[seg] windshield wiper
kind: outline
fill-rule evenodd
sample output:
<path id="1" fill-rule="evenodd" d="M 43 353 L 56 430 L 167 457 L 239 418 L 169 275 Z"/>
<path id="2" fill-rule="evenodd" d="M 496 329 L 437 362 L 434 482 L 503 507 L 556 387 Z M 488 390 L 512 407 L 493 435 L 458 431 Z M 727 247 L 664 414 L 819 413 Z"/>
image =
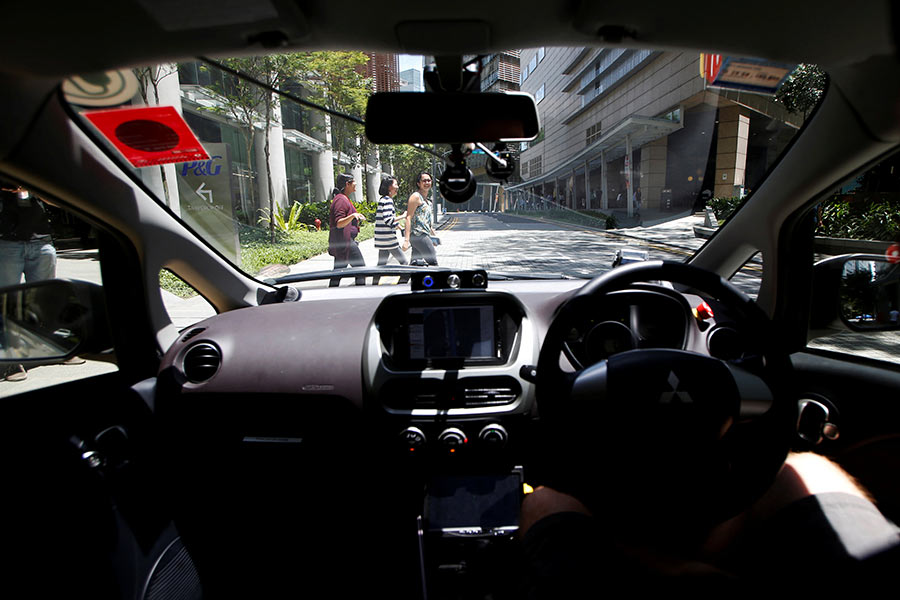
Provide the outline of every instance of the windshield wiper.
<path id="1" fill-rule="evenodd" d="M 338 278 L 384 276 L 408 276 L 415 273 L 430 272 L 447 272 L 460 270 L 446 267 L 432 266 L 425 267 L 419 266 L 389 265 L 391 266 L 357 267 L 350 267 L 332 270 L 323 270 L 291 274 L 276 278 L 262 279 L 265 283 L 277 285 Z M 560 273 L 542 273 L 524 272 L 520 273 L 506 272 L 488 272 L 488 280 L 498 281 L 519 280 L 544 280 L 577 279 L 571 276 Z"/>
<path id="2" fill-rule="evenodd" d="M 488 272 L 488 280 L 547 280 L 570 279 L 577 279 L 579 278 L 559 273 L 510 272 Z"/>
<path id="3" fill-rule="evenodd" d="M 291 274 L 272 279 L 264 279 L 264 283 L 275 284 L 285 284 L 336 278 L 374 276 L 404 276 L 425 271 L 430 272 L 447 272 L 453 270 L 446 267 L 429 267 L 393 265 L 389 266 L 361 267 L 350 267 L 338 269 L 315 271 Z"/>

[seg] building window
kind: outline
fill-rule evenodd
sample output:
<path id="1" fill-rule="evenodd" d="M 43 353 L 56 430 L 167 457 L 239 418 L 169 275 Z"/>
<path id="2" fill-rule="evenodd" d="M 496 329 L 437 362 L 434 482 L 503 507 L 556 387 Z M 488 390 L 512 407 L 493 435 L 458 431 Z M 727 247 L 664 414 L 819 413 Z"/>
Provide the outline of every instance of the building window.
<path id="1" fill-rule="evenodd" d="M 540 88 L 536 91 L 535 97 L 536 103 L 540 103 L 543 100 L 545 91 L 544 84 L 542 84 Z"/>
<path id="2" fill-rule="evenodd" d="M 679 107 L 662 115 L 661 118 L 677 123 L 681 122 L 681 108 Z"/>
<path id="3" fill-rule="evenodd" d="M 529 63 L 528 68 L 530 72 L 534 71 L 537 65 L 538 60 L 536 54 L 535 56 L 533 56 Z"/>
<path id="4" fill-rule="evenodd" d="M 524 82 L 527 78 L 529 74 L 529 68 L 527 65 L 522 69 L 521 76 L 521 82 L 524 83 Z"/>
<path id="5" fill-rule="evenodd" d="M 529 170 L 528 168 L 529 164 L 530 163 L 522 161 L 520 168 L 520 175 L 523 179 L 527 179 Z"/>
<path id="6" fill-rule="evenodd" d="M 589 146 L 599 139 L 601 135 L 601 126 L 600 122 L 599 122 L 587 128 L 586 133 L 586 145 Z"/>
<path id="7" fill-rule="evenodd" d="M 651 50 L 628 50 L 617 49 L 604 53 L 601 60 L 596 63 L 593 69 L 583 76 L 581 80 L 582 88 L 582 106 L 586 106 L 596 98 L 607 93 L 614 87 L 631 76 L 640 68 L 646 65 L 655 52 Z"/>
<path id="8" fill-rule="evenodd" d="M 537 58 L 538 62 L 542 61 L 544 59 L 545 53 L 545 48 L 541 46 L 538 50 Z"/>
<path id="9" fill-rule="evenodd" d="M 530 177 L 536 177 L 542 175 L 542 156 L 538 156 L 531 160 L 529 166 Z"/>

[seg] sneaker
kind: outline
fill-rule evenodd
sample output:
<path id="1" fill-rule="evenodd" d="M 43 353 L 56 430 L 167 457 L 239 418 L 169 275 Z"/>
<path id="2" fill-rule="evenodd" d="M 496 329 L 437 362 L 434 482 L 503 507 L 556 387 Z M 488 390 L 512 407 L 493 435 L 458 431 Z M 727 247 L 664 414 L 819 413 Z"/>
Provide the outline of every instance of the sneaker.
<path id="1" fill-rule="evenodd" d="M 62 362 L 61 364 L 66 365 L 79 365 L 83 364 L 87 361 L 79 356 L 74 356 Z"/>
<path id="2" fill-rule="evenodd" d="M 19 364 L 9 368 L 6 373 L 5 380 L 12 382 L 22 381 L 27 379 L 27 372 L 23 365 Z"/>

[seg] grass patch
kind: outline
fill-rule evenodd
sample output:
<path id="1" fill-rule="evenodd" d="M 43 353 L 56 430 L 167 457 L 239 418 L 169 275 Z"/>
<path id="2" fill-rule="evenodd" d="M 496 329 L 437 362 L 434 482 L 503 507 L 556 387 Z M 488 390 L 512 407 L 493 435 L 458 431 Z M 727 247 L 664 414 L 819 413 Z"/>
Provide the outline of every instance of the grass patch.
<path id="1" fill-rule="evenodd" d="M 160 287 L 165 290 L 185 300 L 198 294 L 194 289 L 173 273 L 163 268 L 159 274 Z"/>
<path id="2" fill-rule="evenodd" d="M 305 231 L 278 234 L 275 242 L 270 242 L 268 230 L 242 225 L 239 233 L 241 248 L 241 269 L 251 275 L 255 275 L 266 266 L 279 264 L 291 265 L 326 252 L 328 248 L 328 232 L 324 230 L 320 231 Z M 160 284 L 162 288 L 182 298 L 188 298 L 197 294 L 195 290 L 169 271 L 163 270 L 160 274 Z M 363 224 L 356 241 L 364 241 L 374 237 L 374 225 L 370 222 Z"/>

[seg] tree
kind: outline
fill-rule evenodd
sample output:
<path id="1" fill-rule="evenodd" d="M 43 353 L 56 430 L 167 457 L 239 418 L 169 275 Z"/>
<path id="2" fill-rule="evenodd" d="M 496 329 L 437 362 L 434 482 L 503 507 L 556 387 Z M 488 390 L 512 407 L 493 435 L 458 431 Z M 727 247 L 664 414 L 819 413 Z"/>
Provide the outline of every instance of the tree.
<path id="1" fill-rule="evenodd" d="M 159 86 L 162 80 L 171 75 L 177 73 L 177 68 L 172 64 L 162 64 L 160 65 L 152 65 L 133 69 L 133 72 L 138 82 L 140 95 L 144 104 L 148 106 L 159 104 Z M 169 193 L 167 182 L 166 171 L 163 165 L 157 167 L 160 172 L 165 203 L 168 207 L 172 205 Z M 152 89 L 152 97 L 150 92 Z"/>
<path id="2" fill-rule="evenodd" d="M 371 89 L 371 81 L 361 73 L 361 67 L 368 62 L 367 54 L 360 52 L 312 52 L 298 55 L 298 69 L 305 75 L 304 82 L 310 93 L 309 100 L 335 111 L 362 118 Z M 361 161 L 361 152 L 366 149 L 358 146 L 355 141 L 363 135 L 363 126 L 346 119 L 331 118 L 331 143 L 332 149 L 348 158 L 354 166 Z"/>
<path id="3" fill-rule="evenodd" d="M 827 82 L 827 75 L 817 65 L 800 63 L 778 90 L 775 95 L 775 100 L 781 103 L 791 112 L 803 114 L 804 120 L 817 105 Z"/>
<path id="4" fill-rule="evenodd" d="M 240 124 L 244 134 L 248 160 L 250 161 L 256 124 L 261 118 L 263 123 L 265 164 L 269 203 L 268 210 L 270 217 L 275 214 L 276 210 L 270 165 L 269 131 L 273 122 L 277 100 L 273 92 L 266 88 L 241 78 L 226 77 L 212 87 L 223 97 L 223 106 L 212 109 L 227 114 Z M 276 89 L 281 89 L 304 68 L 299 54 L 277 54 L 255 57 L 231 58 L 222 61 L 226 66 Z M 275 240 L 275 219 L 269 218 L 270 237 Z M 251 213 L 245 207 L 245 214 Z"/>
<path id="5" fill-rule="evenodd" d="M 431 172 L 432 164 L 432 158 L 430 154 L 424 151 L 408 145 L 393 145 L 380 147 L 385 162 L 389 162 L 393 167 L 393 174 L 398 180 L 400 188 L 396 199 L 405 209 L 406 201 L 415 188 L 416 175 L 424 171 Z"/>

